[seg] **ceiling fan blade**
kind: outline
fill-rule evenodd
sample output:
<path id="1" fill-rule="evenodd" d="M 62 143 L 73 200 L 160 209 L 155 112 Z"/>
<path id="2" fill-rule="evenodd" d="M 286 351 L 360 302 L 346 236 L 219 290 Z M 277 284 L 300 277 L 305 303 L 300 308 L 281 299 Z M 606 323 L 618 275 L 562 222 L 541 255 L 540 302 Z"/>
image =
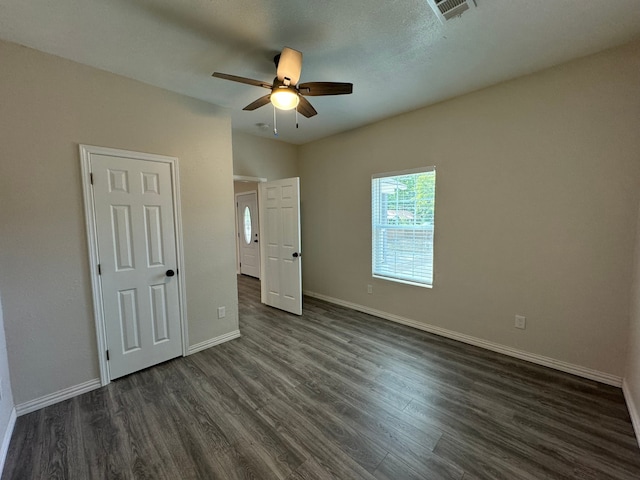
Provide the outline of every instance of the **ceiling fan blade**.
<path id="1" fill-rule="evenodd" d="M 297 111 L 307 118 L 317 115 L 317 112 L 307 99 L 299 95 L 299 103 L 297 107 Z"/>
<path id="2" fill-rule="evenodd" d="M 279 57 L 277 68 L 277 79 L 284 82 L 286 77 L 290 80 L 290 84 L 296 86 L 300 78 L 302 66 L 302 53 L 296 50 L 286 47 L 284 47 Z"/>
<path id="3" fill-rule="evenodd" d="M 270 94 L 264 96 L 259 98 L 250 104 L 243 108 L 243 110 L 250 111 L 252 111 L 265 105 L 270 102 Z"/>
<path id="4" fill-rule="evenodd" d="M 271 89 L 272 89 L 272 85 L 265 82 L 244 77 L 237 76 L 218 72 L 214 72 L 211 76 L 240 83 Z"/>
<path id="5" fill-rule="evenodd" d="M 353 84 L 349 83 L 329 82 L 308 82 L 299 85 L 298 88 L 300 94 L 308 96 L 319 96 L 338 95 L 351 94 L 353 91 Z"/>

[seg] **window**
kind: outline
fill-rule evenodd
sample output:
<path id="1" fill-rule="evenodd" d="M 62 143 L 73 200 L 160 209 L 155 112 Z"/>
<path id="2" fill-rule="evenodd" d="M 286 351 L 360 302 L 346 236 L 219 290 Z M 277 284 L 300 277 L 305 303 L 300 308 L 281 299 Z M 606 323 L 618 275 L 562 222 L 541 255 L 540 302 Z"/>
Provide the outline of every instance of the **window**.
<path id="1" fill-rule="evenodd" d="M 420 169 L 380 174 L 372 176 L 372 269 L 374 277 L 431 287 L 433 283 L 433 245 L 435 194 L 435 182 L 436 176 L 435 167 L 426 167 Z"/>
<path id="2" fill-rule="evenodd" d="M 244 214 L 244 235 L 246 244 L 249 245 L 251 242 L 252 227 L 251 214 L 249 207 L 245 205 Z"/>

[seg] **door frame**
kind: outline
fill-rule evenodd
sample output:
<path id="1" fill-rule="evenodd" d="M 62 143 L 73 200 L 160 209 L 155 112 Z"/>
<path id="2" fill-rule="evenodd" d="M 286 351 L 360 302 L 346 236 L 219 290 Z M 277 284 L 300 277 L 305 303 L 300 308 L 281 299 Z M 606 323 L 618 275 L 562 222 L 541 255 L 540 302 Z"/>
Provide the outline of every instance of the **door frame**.
<path id="1" fill-rule="evenodd" d="M 188 334 L 186 322 L 186 293 L 181 209 L 179 171 L 179 163 L 178 158 L 168 156 L 81 144 L 79 145 L 84 205 L 85 221 L 87 236 L 92 294 L 101 385 L 104 386 L 110 383 L 109 365 L 106 357 L 107 343 L 101 278 L 98 272 L 98 254 L 97 231 L 93 193 L 92 188 L 90 159 L 92 154 L 127 158 L 133 160 L 144 160 L 169 164 L 171 173 L 171 183 L 173 191 L 173 202 L 177 264 L 179 274 L 177 275 L 180 324 L 182 336 L 182 356 L 186 356 L 188 352 Z"/>
<path id="2" fill-rule="evenodd" d="M 238 209 L 239 197 L 249 194 L 255 194 L 256 198 L 256 210 L 255 214 L 257 219 L 258 227 L 260 224 L 259 205 L 258 200 L 258 190 L 250 190 L 239 193 L 234 194 L 234 198 L 236 206 L 236 252 L 237 250 L 236 261 L 237 259 L 236 266 L 237 274 L 241 274 L 241 258 L 240 251 L 241 239 L 243 232 L 239 231 L 240 222 L 241 218 Z M 258 278 L 261 279 L 262 275 L 261 269 L 261 265 L 259 265 L 260 271 Z M 258 245 L 258 249 L 260 252 L 260 245 Z M 260 233 L 259 226 L 258 228 L 258 234 Z M 261 253 L 259 253 L 260 259 L 261 257 Z"/>
<path id="3" fill-rule="evenodd" d="M 237 195 L 234 187 L 234 206 L 235 212 L 234 217 L 236 217 L 235 233 L 236 243 L 236 274 L 239 275 L 240 273 L 240 265 L 239 236 L 237 216 L 237 210 L 236 206 L 237 200 Z M 263 182 L 267 182 L 267 178 L 261 177 L 244 176 L 238 175 L 233 175 L 233 182 L 253 182 L 258 184 Z M 260 226 L 261 221 L 259 209 L 259 184 L 257 190 L 256 189 L 257 194 L 258 210 L 258 221 Z M 247 193 L 246 191 L 241 193 Z M 262 276 L 262 271 L 261 272 L 261 278 Z"/>

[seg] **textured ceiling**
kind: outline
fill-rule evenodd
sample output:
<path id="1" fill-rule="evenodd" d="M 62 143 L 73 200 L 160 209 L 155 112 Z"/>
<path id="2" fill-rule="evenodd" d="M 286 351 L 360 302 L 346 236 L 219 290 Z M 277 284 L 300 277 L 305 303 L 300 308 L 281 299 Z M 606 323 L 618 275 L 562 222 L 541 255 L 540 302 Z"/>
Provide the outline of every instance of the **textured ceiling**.
<path id="1" fill-rule="evenodd" d="M 633 40 L 640 36 L 640 0 L 476 0 L 477 7 L 442 25 L 425 0 L 35 0 L 0 0 L 0 38 L 27 46 L 230 108 L 234 129 L 273 138 L 271 128 L 259 128 L 257 124 L 273 125 L 273 109 L 268 105 L 250 113 L 241 109 L 266 92 L 260 88 L 211 78 L 213 70 L 271 82 L 275 74 L 273 58 L 285 45 L 304 52 L 304 61 L 301 81 L 337 81 L 354 83 L 354 95 L 333 97 L 309 97 L 319 114 L 311 119 L 300 117 L 300 128 L 296 130 L 293 112 L 278 112 L 279 139 L 292 143 L 301 144 L 423 106 Z"/>

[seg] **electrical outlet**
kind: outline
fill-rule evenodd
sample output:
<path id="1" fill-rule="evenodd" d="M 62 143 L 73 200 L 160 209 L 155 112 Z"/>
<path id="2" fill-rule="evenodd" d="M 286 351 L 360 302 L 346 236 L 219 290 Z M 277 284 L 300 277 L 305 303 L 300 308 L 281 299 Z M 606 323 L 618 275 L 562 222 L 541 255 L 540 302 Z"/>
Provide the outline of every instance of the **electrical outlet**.
<path id="1" fill-rule="evenodd" d="M 373 289 L 372 285 L 367 285 L 367 292 L 368 294 L 372 294 L 373 293 Z"/>
<path id="2" fill-rule="evenodd" d="M 521 315 L 515 315 L 515 325 L 514 323 L 515 328 L 521 329 L 525 329 L 526 327 L 526 317 Z"/>
<path id="3" fill-rule="evenodd" d="M 223 305 L 222 307 L 218 307 L 218 318 L 220 319 L 225 317 L 226 313 L 226 309 Z"/>

